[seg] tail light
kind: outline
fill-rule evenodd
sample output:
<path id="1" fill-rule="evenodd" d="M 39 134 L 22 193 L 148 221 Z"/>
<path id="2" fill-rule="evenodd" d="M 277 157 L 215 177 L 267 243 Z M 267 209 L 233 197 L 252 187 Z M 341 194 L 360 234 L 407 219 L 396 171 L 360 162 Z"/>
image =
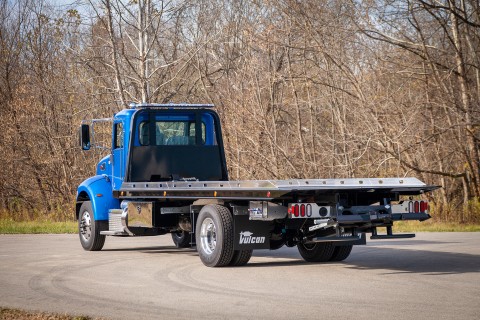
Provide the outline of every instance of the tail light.
<path id="1" fill-rule="evenodd" d="M 292 212 L 295 217 L 298 217 L 299 215 L 299 207 L 296 203 L 295 205 L 292 205 Z"/>
<path id="2" fill-rule="evenodd" d="M 420 212 L 427 212 L 428 210 L 428 202 L 424 201 L 421 201 L 420 204 Z"/>
<path id="3" fill-rule="evenodd" d="M 429 208 L 429 205 L 427 201 L 409 201 L 408 206 L 408 212 L 411 213 L 423 213 L 428 212 Z"/>
<path id="4" fill-rule="evenodd" d="M 419 201 L 415 201 L 414 204 L 414 213 L 419 213 L 420 211 L 420 206 Z"/>
<path id="5" fill-rule="evenodd" d="M 311 218 L 322 218 L 329 217 L 334 209 L 334 207 L 326 206 L 321 206 L 315 203 L 304 203 L 301 202 L 297 203 L 288 203 L 288 210 L 289 218 L 304 218 L 302 219 Z"/>

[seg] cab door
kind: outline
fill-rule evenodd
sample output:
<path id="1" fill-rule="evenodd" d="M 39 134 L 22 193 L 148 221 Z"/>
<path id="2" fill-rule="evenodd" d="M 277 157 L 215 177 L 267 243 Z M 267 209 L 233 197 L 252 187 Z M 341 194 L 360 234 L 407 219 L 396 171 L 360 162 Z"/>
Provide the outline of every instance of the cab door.
<path id="1" fill-rule="evenodd" d="M 113 132 L 112 161 L 113 162 L 112 167 L 113 173 L 112 171 L 113 189 L 115 190 L 119 190 L 124 179 L 125 171 L 125 157 L 124 153 L 125 139 L 125 135 L 123 122 L 119 121 L 120 122 L 114 122 L 113 128 Z"/>

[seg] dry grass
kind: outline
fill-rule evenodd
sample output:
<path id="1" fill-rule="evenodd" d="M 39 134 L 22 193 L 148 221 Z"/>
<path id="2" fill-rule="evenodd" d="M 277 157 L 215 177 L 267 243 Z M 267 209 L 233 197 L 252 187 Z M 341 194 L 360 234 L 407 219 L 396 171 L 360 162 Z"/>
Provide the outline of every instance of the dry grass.
<path id="1" fill-rule="evenodd" d="M 74 316 L 63 314 L 48 313 L 40 312 L 33 312 L 7 308 L 0 308 L 0 320 L 60 320 L 85 320 L 96 319 L 100 320 L 102 318 L 93 318 L 85 316 Z"/>
<path id="2" fill-rule="evenodd" d="M 422 222 L 416 221 L 400 221 L 395 223 L 393 228 L 394 232 L 480 232 L 480 224 L 474 224 L 446 222 L 439 222 L 432 220 Z"/>

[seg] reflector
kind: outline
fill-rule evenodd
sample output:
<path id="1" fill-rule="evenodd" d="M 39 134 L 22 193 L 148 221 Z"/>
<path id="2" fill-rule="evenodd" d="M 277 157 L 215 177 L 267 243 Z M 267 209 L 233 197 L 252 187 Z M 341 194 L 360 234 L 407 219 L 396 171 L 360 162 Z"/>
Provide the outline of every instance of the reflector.
<path id="1" fill-rule="evenodd" d="M 312 215 L 312 208 L 311 204 L 308 204 L 306 207 L 306 213 L 307 217 L 311 217 Z"/>

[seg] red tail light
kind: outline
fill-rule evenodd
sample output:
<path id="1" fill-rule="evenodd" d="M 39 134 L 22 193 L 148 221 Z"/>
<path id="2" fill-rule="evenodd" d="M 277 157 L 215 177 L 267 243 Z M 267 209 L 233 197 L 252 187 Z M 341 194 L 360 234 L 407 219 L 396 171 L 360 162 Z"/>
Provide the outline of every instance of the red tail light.
<path id="1" fill-rule="evenodd" d="M 415 213 L 419 213 L 420 209 L 420 206 L 419 201 L 415 201 L 414 204 L 414 211 Z"/>
<path id="2" fill-rule="evenodd" d="M 305 206 L 303 203 L 300 208 L 300 213 L 301 217 L 305 217 Z"/>
<path id="3" fill-rule="evenodd" d="M 420 204 L 420 212 L 424 212 L 428 211 L 428 202 L 425 201 L 421 201 Z"/>
<path id="4" fill-rule="evenodd" d="M 299 207 L 296 203 L 295 205 L 292 205 L 292 211 L 294 216 L 297 217 L 299 216 Z"/>

